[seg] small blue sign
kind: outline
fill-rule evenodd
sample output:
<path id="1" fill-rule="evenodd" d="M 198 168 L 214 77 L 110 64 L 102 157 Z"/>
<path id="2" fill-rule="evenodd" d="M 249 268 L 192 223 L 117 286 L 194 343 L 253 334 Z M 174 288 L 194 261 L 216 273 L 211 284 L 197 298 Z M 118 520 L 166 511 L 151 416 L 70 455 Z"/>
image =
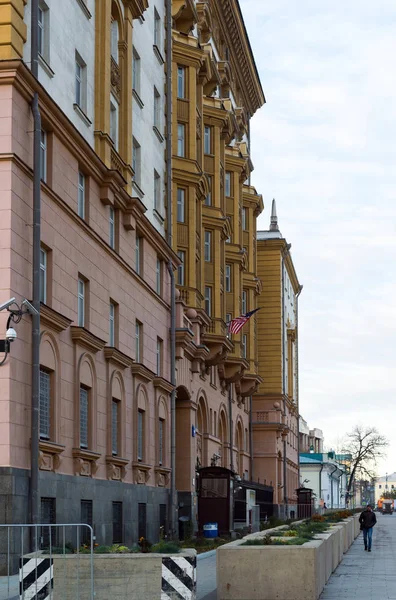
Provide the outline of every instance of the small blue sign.
<path id="1" fill-rule="evenodd" d="M 196 435 L 196 429 L 194 425 L 192 425 L 192 437 L 195 437 Z"/>

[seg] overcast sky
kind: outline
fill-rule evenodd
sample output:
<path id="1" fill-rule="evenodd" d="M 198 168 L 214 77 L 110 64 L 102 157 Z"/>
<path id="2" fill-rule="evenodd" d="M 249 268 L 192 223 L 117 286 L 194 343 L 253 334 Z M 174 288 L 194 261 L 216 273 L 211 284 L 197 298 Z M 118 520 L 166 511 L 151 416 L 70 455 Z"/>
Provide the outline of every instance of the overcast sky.
<path id="1" fill-rule="evenodd" d="M 240 0 L 267 103 L 252 120 L 253 183 L 264 197 L 265 209 L 259 220 L 259 229 L 268 229 L 272 197 L 276 198 L 280 230 L 292 247 L 292 255 L 299 278 L 304 287 L 300 300 L 300 411 L 311 426 L 323 429 L 326 447 L 332 446 L 357 423 L 376 426 L 391 442 L 387 459 L 379 465 L 378 474 L 396 471 L 396 381 L 396 80 L 396 3 L 392 0 L 352 0 L 346 1 L 314 0 Z"/>

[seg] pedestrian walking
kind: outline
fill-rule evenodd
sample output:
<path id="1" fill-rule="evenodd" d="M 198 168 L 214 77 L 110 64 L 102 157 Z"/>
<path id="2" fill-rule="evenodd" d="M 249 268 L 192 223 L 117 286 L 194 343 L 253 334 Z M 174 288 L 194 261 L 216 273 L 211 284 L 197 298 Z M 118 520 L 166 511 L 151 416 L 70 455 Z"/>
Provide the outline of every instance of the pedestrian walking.
<path id="1" fill-rule="evenodd" d="M 371 552 L 372 540 L 373 528 L 377 521 L 376 516 L 373 510 L 371 505 L 367 505 L 367 507 L 360 515 L 359 519 L 360 527 L 363 532 L 365 551 Z"/>

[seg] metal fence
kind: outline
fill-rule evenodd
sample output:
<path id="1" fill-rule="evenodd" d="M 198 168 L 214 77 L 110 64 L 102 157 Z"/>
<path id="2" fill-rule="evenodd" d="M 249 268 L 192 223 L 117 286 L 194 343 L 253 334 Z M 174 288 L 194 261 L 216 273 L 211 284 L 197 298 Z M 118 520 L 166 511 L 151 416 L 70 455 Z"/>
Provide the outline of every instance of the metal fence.
<path id="1" fill-rule="evenodd" d="M 94 539 L 92 526 L 86 524 L 45 524 L 0 525 L 0 600 L 94 600 L 94 568 L 93 559 Z"/>

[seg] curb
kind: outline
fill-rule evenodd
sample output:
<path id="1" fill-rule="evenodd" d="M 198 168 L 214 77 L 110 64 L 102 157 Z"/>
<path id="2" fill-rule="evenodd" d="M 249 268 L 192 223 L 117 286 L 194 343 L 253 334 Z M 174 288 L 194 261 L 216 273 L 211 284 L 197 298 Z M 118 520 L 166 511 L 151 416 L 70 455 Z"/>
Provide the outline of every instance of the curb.
<path id="1" fill-rule="evenodd" d="M 209 551 L 199 554 L 197 554 L 197 561 L 199 561 L 203 559 L 208 558 L 215 555 L 216 553 L 216 549 Z"/>

